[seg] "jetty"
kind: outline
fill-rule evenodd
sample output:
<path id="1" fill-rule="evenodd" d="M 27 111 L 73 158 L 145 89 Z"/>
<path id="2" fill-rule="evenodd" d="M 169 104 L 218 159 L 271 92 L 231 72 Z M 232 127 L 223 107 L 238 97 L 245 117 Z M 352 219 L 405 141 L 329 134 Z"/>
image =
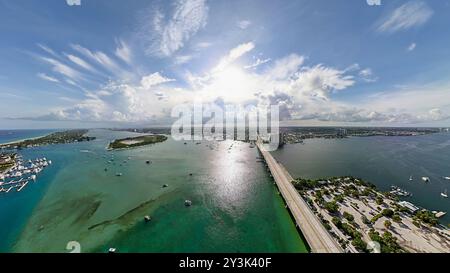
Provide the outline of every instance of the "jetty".
<path id="1" fill-rule="evenodd" d="M 311 252 L 316 253 L 342 253 L 344 252 L 340 245 L 335 241 L 303 199 L 292 184 L 293 179 L 284 167 L 274 159 L 272 155 L 265 149 L 260 137 L 256 144 L 266 163 L 278 188 L 278 189 L 294 219 L 298 228 L 300 229 L 310 248 Z"/>

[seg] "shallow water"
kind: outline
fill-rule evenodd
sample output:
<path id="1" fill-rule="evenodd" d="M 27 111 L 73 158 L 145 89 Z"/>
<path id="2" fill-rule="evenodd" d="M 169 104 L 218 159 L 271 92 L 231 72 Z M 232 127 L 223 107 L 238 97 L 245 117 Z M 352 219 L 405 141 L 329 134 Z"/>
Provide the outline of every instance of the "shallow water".
<path id="1" fill-rule="evenodd" d="M 201 144 L 177 142 L 170 139 L 163 143 L 133 149 L 108 152 L 104 149 L 110 140 L 132 135 L 132 133 L 94 130 L 89 134 L 98 137 L 96 141 L 64 145 L 57 145 L 30 149 L 23 152 L 26 158 L 43 154 L 55 163 L 43 172 L 36 182 L 20 193 L 0 197 L 0 205 L 8 203 L 9 209 L 2 208 L 0 221 L 8 240 L 0 246 L 0 251 L 29 252 L 64 252 L 68 241 L 78 241 L 84 252 L 104 252 L 112 245 L 122 252 L 305 252 L 306 248 L 268 175 L 262 163 L 256 162 L 257 150 L 244 143 L 229 141 Z M 193 204 L 190 208 L 184 206 L 184 199 L 192 200 Z M 148 224 L 143 221 L 145 214 L 153 218 Z M 163 188 L 162 184 L 169 184 L 168 188 Z M 115 161 L 107 163 L 113 156 Z M 146 164 L 146 160 L 151 160 L 152 164 Z"/>

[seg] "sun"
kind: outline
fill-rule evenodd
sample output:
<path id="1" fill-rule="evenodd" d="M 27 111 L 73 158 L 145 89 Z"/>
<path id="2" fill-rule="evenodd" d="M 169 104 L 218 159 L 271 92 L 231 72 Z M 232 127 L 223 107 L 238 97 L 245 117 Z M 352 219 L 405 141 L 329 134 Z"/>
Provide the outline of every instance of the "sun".
<path id="1" fill-rule="evenodd" d="M 217 73 L 213 84 L 214 92 L 221 97 L 226 98 L 232 101 L 238 100 L 246 95 L 250 90 L 249 88 L 251 80 L 248 74 L 241 69 L 234 66 L 230 66 Z"/>

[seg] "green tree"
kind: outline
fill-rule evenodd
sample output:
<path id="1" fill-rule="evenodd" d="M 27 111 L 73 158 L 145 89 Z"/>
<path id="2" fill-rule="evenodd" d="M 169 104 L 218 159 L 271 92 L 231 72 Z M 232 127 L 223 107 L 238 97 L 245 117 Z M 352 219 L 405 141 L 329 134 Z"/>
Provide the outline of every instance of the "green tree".
<path id="1" fill-rule="evenodd" d="M 328 212 L 333 213 L 334 213 L 338 212 L 339 208 L 339 206 L 336 202 L 332 201 L 333 202 L 329 202 L 325 203 L 325 208 Z"/>
<path id="2" fill-rule="evenodd" d="M 385 209 L 382 211 L 382 215 L 386 217 L 390 218 L 394 215 L 394 211 L 390 209 Z"/>
<path id="3" fill-rule="evenodd" d="M 401 223 L 402 221 L 401 217 L 399 216 L 401 215 L 395 214 L 392 216 L 392 220 L 397 223 Z"/>
<path id="4" fill-rule="evenodd" d="M 392 225 L 391 221 L 387 220 L 384 222 L 384 227 L 385 225 L 386 229 L 390 229 Z"/>
<path id="5" fill-rule="evenodd" d="M 344 212 L 343 215 L 343 217 L 349 221 L 349 222 L 353 222 L 354 220 L 354 216 L 351 214 L 347 212 Z"/>

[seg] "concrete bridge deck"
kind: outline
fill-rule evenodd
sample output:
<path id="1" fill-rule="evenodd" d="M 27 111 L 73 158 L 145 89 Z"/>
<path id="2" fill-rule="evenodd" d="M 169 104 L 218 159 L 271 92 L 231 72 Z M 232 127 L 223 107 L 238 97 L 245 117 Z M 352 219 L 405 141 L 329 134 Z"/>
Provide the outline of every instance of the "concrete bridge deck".
<path id="1" fill-rule="evenodd" d="M 317 253 L 343 253 L 344 251 L 340 246 L 331 236 L 322 224 L 319 219 L 309 207 L 294 187 L 291 182 L 293 179 L 284 167 L 276 161 L 270 153 L 271 152 L 266 151 L 259 141 L 257 145 L 267 164 L 279 190 L 296 222 L 307 242 L 312 252 Z"/>

